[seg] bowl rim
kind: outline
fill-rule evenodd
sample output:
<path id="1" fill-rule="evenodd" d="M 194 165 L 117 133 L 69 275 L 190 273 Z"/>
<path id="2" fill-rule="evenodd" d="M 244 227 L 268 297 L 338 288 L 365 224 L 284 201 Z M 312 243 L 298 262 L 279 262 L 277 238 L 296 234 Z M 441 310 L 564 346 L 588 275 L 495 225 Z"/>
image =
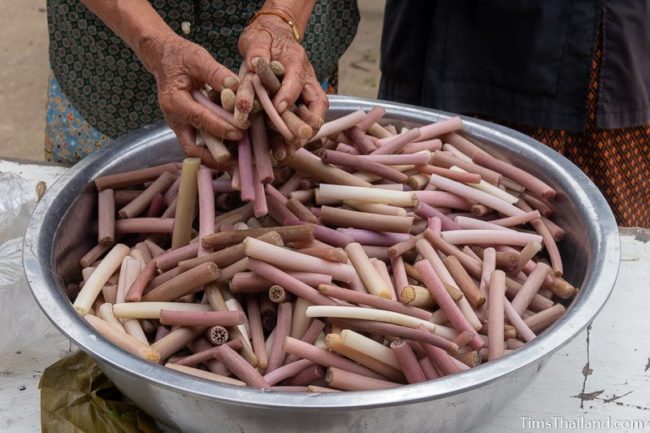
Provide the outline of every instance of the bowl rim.
<path id="1" fill-rule="evenodd" d="M 614 216 L 601 193 L 582 171 L 568 160 L 537 141 L 509 128 L 462 115 L 464 131 L 523 149 L 543 167 L 552 167 L 573 187 L 571 194 L 584 205 L 582 209 L 589 221 L 593 259 L 588 267 L 582 290 L 590 289 L 575 299 L 565 315 L 548 330 L 523 347 L 499 359 L 451 376 L 432 381 L 385 390 L 314 394 L 301 393 L 273 392 L 216 383 L 186 375 L 140 359 L 114 345 L 95 333 L 75 311 L 69 301 L 61 296 L 51 264 L 39 259 L 44 253 L 51 260 L 54 239 L 47 239 L 43 222 L 70 180 L 80 173 L 89 173 L 102 168 L 104 159 L 150 141 L 170 138 L 173 134 L 162 122 L 133 132 L 116 140 L 112 145 L 89 156 L 74 166 L 52 185 L 33 211 L 26 230 L 23 246 L 23 266 L 32 294 L 43 312 L 59 330 L 99 362 L 108 364 L 121 372 L 171 390 L 224 403 L 261 408 L 301 410 L 328 409 L 366 409 L 399 404 L 408 404 L 455 395 L 489 384 L 545 358 L 568 343 L 590 323 L 602 308 L 611 293 L 618 271 L 620 259 L 620 241 Z M 377 105 L 385 107 L 387 117 L 406 118 L 410 121 L 434 122 L 456 115 L 399 103 L 344 96 L 330 96 L 331 108 L 344 112 L 369 109 Z"/>

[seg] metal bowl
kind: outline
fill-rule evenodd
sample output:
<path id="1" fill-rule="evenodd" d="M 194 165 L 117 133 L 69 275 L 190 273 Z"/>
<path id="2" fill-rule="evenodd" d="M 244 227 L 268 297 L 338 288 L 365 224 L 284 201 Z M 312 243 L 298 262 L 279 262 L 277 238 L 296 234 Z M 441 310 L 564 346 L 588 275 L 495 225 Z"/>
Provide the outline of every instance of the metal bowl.
<path id="1" fill-rule="evenodd" d="M 33 213 L 26 232 L 24 244 L 24 269 L 34 296 L 43 311 L 60 331 L 93 357 L 111 380 L 141 408 L 163 423 L 186 432 L 218 431 L 225 432 L 331 432 L 352 431 L 384 432 L 463 431 L 477 424 L 504 407 L 529 385 L 551 355 L 566 344 L 591 322 L 607 300 L 617 276 L 620 255 L 619 236 L 613 214 L 598 189 L 575 165 L 537 141 L 505 127 L 465 117 L 464 133 L 495 153 L 543 179 L 558 191 L 553 211 L 567 233 L 561 245 L 567 279 L 582 288 L 563 318 L 533 341 L 522 348 L 498 360 L 456 375 L 425 383 L 381 391 L 310 394 L 269 392 L 217 384 L 182 374 L 134 357 L 96 334 L 76 313 L 66 295 L 64 283 L 80 276 L 78 258 L 94 244 L 87 228 L 96 206 L 93 179 L 98 176 L 178 160 L 182 157 L 174 134 L 163 125 L 145 128 L 120 139 L 77 164 L 50 188 Z M 386 118 L 408 125 L 428 123 L 450 117 L 445 113 L 406 105 L 343 97 L 331 97 L 330 116 L 336 117 L 351 111 L 381 105 L 386 109 Z"/>

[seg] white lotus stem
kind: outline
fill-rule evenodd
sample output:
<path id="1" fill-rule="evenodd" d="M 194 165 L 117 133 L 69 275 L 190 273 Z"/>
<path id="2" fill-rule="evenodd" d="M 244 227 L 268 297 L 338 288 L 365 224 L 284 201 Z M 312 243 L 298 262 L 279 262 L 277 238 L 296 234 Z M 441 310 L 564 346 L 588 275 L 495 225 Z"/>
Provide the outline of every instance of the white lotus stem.
<path id="1" fill-rule="evenodd" d="M 406 191 L 389 190 L 381 188 L 363 187 L 342 185 L 320 184 L 316 198 L 318 204 L 331 202 L 332 200 L 337 201 L 353 200 L 363 202 L 368 202 L 386 204 L 397 206 L 410 207 L 414 206 L 417 202 L 417 198 L 414 193 Z"/>
<path id="2" fill-rule="evenodd" d="M 395 324 L 415 328 L 421 325 L 432 332 L 435 332 L 437 326 L 431 322 L 402 314 L 383 310 L 359 307 L 337 306 L 309 306 L 305 314 L 309 317 L 325 317 L 369 320 Z"/>
<path id="3" fill-rule="evenodd" d="M 176 302 L 133 302 L 131 303 L 123 303 L 113 305 L 113 313 L 116 317 L 132 319 L 160 319 L 160 310 L 183 311 L 212 311 L 210 304 L 200 304 Z"/>
<path id="4" fill-rule="evenodd" d="M 374 358 L 397 369 L 401 369 L 398 362 L 392 350 L 388 347 L 363 335 L 348 329 L 344 329 L 340 334 L 343 342 L 346 346 L 353 348 Z"/>

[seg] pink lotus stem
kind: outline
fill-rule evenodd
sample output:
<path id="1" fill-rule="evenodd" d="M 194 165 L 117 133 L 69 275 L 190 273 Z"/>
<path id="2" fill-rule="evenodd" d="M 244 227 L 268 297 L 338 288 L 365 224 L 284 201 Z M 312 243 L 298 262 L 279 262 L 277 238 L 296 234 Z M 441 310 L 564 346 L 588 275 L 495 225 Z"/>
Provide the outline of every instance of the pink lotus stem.
<path id="1" fill-rule="evenodd" d="M 487 301 L 482 307 L 481 312 L 484 319 L 487 315 L 487 304 L 489 303 L 488 288 L 492 277 L 492 273 L 496 270 L 496 251 L 491 247 L 484 250 L 483 257 L 483 262 L 481 274 L 481 279 L 479 289 L 486 299 Z"/>
<path id="2" fill-rule="evenodd" d="M 456 209 L 463 210 L 469 210 L 472 204 L 471 202 L 457 195 L 443 191 L 428 191 L 413 191 L 418 200 L 430 206 Z"/>
<path id="3" fill-rule="evenodd" d="M 379 162 L 363 159 L 359 156 L 353 155 L 326 149 L 321 158 L 323 162 L 347 168 L 356 171 L 361 171 L 369 173 L 391 181 L 401 183 L 406 182 L 408 176 L 401 172 Z"/>
<path id="4" fill-rule="evenodd" d="M 522 316 L 541 287 L 550 271 L 550 268 L 546 264 L 539 262 L 524 283 L 512 301 L 512 306 L 519 316 Z"/>
<path id="5" fill-rule="evenodd" d="M 461 372 L 461 370 L 450 355 L 445 351 L 433 345 L 422 343 L 421 345 L 429 358 L 433 363 L 441 374 L 443 376 L 455 374 Z"/>
<path id="6" fill-rule="evenodd" d="M 145 215 L 150 218 L 160 217 L 163 211 L 165 204 L 165 200 L 163 194 L 157 193 L 150 202 L 149 206 Z"/>
<path id="7" fill-rule="evenodd" d="M 369 155 L 359 155 L 358 159 L 370 161 L 386 165 L 422 165 L 427 164 L 430 158 L 430 154 L 423 152 L 418 153 L 408 154 L 391 154 Z"/>
<path id="8" fill-rule="evenodd" d="M 154 342 L 158 341 L 170 333 L 170 330 L 166 327 L 161 325 L 157 327 L 156 333 L 154 338 Z"/>
<path id="9" fill-rule="evenodd" d="M 373 155 L 382 155 L 399 153 L 405 145 L 420 138 L 421 132 L 419 128 L 415 128 L 406 132 L 390 138 L 382 139 L 377 142 L 381 144 L 379 148 L 371 153 Z"/>
<path id="10" fill-rule="evenodd" d="M 320 366 L 314 364 L 306 368 L 287 381 L 287 385 L 299 386 L 303 386 L 308 385 L 317 381 L 323 379 L 325 373 L 324 369 Z"/>
<path id="11" fill-rule="evenodd" d="M 217 116 L 236 128 L 240 128 L 242 126 L 236 120 L 233 114 L 225 110 L 218 105 L 213 102 L 200 91 L 198 90 L 193 90 L 192 93 L 194 100 L 205 108 L 212 112 Z"/>
<path id="12" fill-rule="evenodd" d="M 161 310 L 160 315 L 160 323 L 164 325 L 176 325 L 193 327 L 196 326 L 210 327 L 219 325 L 222 326 L 232 326 L 244 324 L 246 318 L 243 312 L 239 311 L 183 311 Z"/>
<path id="13" fill-rule="evenodd" d="M 309 344 L 313 344 L 321 333 L 325 327 L 325 323 L 317 319 L 313 319 L 307 329 L 299 339 L 304 342 Z M 287 364 L 298 360 L 298 357 L 292 354 L 287 354 L 285 360 L 285 364 Z"/>
<path id="14" fill-rule="evenodd" d="M 204 167 L 199 169 L 198 178 L 199 215 L 199 238 L 202 238 L 207 235 L 215 232 L 215 226 L 214 222 L 215 218 L 215 211 L 214 194 L 211 171 Z M 200 256 L 209 253 L 211 249 L 206 249 L 199 245 L 197 254 Z"/>
<path id="15" fill-rule="evenodd" d="M 142 270 L 136 279 L 130 287 L 125 295 L 125 302 L 139 302 L 141 299 L 144 290 L 153 278 L 155 274 L 157 269 L 155 260 L 151 260 Z"/>
<path id="16" fill-rule="evenodd" d="M 263 370 L 265 370 L 268 364 L 268 355 L 266 350 L 263 327 L 262 323 L 259 303 L 257 297 L 253 296 L 247 296 L 247 310 L 251 337 L 253 350 L 258 360 L 258 367 Z"/>
<path id="17" fill-rule="evenodd" d="M 359 155 L 360 153 L 356 148 L 347 144 L 343 143 L 339 143 L 336 148 L 337 151 L 353 155 Z"/>
<path id="18" fill-rule="evenodd" d="M 267 371 L 263 378 L 270 384 L 274 385 L 290 378 L 294 377 L 306 369 L 313 367 L 315 363 L 306 359 L 302 359 L 278 367 L 272 371 Z M 275 340 L 274 342 L 274 348 L 275 346 Z M 278 345 L 282 347 L 282 344 Z"/>
<path id="19" fill-rule="evenodd" d="M 464 183 L 478 184 L 481 182 L 481 178 L 479 174 L 461 171 L 451 170 L 449 169 L 431 165 L 420 165 L 415 168 L 421 173 L 428 174 L 436 174 L 447 178 L 453 180 Z"/>
<path id="20" fill-rule="evenodd" d="M 147 209 L 152 199 L 157 193 L 161 193 L 168 189 L 168 188 L 176 178 L 176 176 L 170 172 L 163 172 L 149 187 L 140 194 L 136 198 L 121 209 L 118 212 L 121 218 L 132 218 L 141 214 Z"/>
<path id="21" fill-rule="evenodd" d="M 299 184 L 304 180 L 305 177 L 306 176 L 298 172 L 296 172 L 279 188 L 279 192 L 286 197 L 290 193 L 298 189 Z M 268 194 L 268 189 L 267 192 Z"/>
<path id="22" fill-rule="evenodd" d="M 482 180 L 494 185 L 500 185 L 502 181 L 502 177 L 501 174 L 467 160 L 458 157 L 450 151 L 446 151 L 434 150 L 433 165 L 449 168 L 454 166 L 471 173 L 476 173 L 480 175 Z"/>
<path id="23" fill-rule="evenodd" d="M 253 76 L 252 80 L 255 92 L 268 118 L 275 128 L 286 141 L 290 143 L 294 139 L 293 135 L 276 110 L 266 90 L 257 76 Z"/>
<path id="24" fill-rule="evenodd" d="M 317 134 L 313 137 L 311 141 L 315 141 L 321 138 L 324 138 L 329 136 L 333 136 L 356 125 L 367 116 L 364 112 L 359 110 L 348 114 L 323 124 Z"/>
<path id="25" fill-rule="evenodd" d="M 553 272 L 556 277 L 562 276 L 563 272 L 563 266 L 561 256 L 557 247 L 557 245 L 551 233 L 545 224 L 540 220 L 532 220 L 530 223 L 538 233 L 542 236 L 544 245 L 548 253 L 550 259 Z M 533 210 L 525 203 L 521 201 L 517 203 L 524 211 L 529 212 Z"/>
<path id="26" fill-rule="evenodd" d="M 259 176 L 261 182 L 266 184 L 274 181 L 274 175 L 269 150 L 269 144 L 263 116 L 259 114 L 252 117 L 250 131 L 256 170 Z"/>
<path id="27" fill-rule="evenodd" d="M 536 219 L 541 218 L 540 212 L 538 210 L 534 210 L 520 215 L 492 220 L 489 222 L 492 224 L 504 227 L 511 227 L 520 225 L 525 224 L 531 221 Z"/>
<path id="28" fill-rule="evenodd" d="M 259 275 L 281 286 L 292 293 L 297 297 L 301 297 L 314 304 L 319 305 L 336 305 L 336 302 L 322 295 L 315 289 L 277 268 L 267 263 L 258 260 L 250 259 L 248 262 L 249 269 Z"/>
<path id="29" fill-rule="evenodd" d="M 115 228 L 116 234 L 145 233 L 172 233 L 175 219 L 173 218 L 130 218 L 115 221 Z"/>
<path id="30" fill-rule="evenodd" d="M 145 288 L 144 293 L 148 292 L 153 288 L 158 286 L 168 281 L 177 276 L 181 273 L 178 267 L 175 267 L 159 275 L 155 276 Z"/>
<path id="31" fill-rule="evenodd" d="M 235 293 L 260 293 L 269 289 L 274 283 L 252 272 L 240 272 L 235 274 L 230 282 L 231 291 Z M 311 272 L 288 272 L 289 275 L 312 287 L 317 287 L 321 284 L 330 284 L 332 280 L 331 275 Z"/>
<path id="32" fill-rule="evenodd" d="M 543 217 L 548 217 L 552 215 L 552 210 L 545 201 L 525 192 L 521 194 L 522 199 L 529 205 L 539 211 Z"/>
<path id="33" fill-rule="evenodd" d="M 173 278 L 147 292 L 141 299 L 146 302 L 159 301 L 171 301 L 178 298 L 195 292 L 201 290 L 202 286 L 219 278 L 220 272 L 217 266 L 213 262 L 204 263 Z"/>
<path id="34" fill-rule="evenodd" d="M 251 366 L 244 358 L 228 346 L 226 345 L 219 346 L 215 353 L 215 358 L 223 363 L 228 369 L 232 373 L 247 384 L 247 385 L 262 389 L 266 388 L 270 388 L 270 386 L 259 373 L 256 369 Z"/>
<path id="35" fill-rule="evenodd" d="M 403 147 L 402 152 L 404 154 L 410 154 L 418 152 L 425 150 L 430 151 L 440 150 L 442 147 L 442 141 L 439 139 L 433 139 L 429 140 L 409 143 Z"/>
<path id="36" fill-rule="evenodd" d="M 356 126 L 353 127 L 340 134 L 338 134 L 345 139 L 341 141 L 350 141 L 358 148 L 360 153 L 366 154 L 371 152 L 375 150 L 376 148 L 373 141 L 370 137 L 365 134 L 365 132 Z"/>
<path id="37" fill-rule="evenodd" d="M 551 307 L 535 314 L 525 319 L 525 323 L 533 332 L 540 333 L 550 326 L 562 316 L 566 311 L 565 307 L 561 304 L 556 304 Z"/>
<path id="38" fill-rule="evenodd" d="M 433 184 L 437 187 L 465 198 L 469 200 L 483 204 L 496 210 L 501 213 L 511 216 L 520 215 L 525 212 L 512 205 L 492 195 L 457 182 L 450 180 L 432 173 L 430 181 Z"/>
<path id="39" fill-rule="evenodd" d="M 516 330 L 518 335 L 522 338 L 527 342 L 529 342 L 537 336 L 533 332 L 524 321 L 517 313 L 508 299 L 504 297 L 504 307 L 505 315 L 508 320 Z"/>
<path id="40" fill-rule="evenodd" d="M 419 308 L 408 306 L 394 300 L 384 298 L 380 296 L 362 293 L 353 290 L 340 288 L 332 285 L 323 284 L 318 287 L 319 292 L 326 296 L 361 305 L 365 305 L 384 310 L 391 311 L 419 318 L 423 320 L 431 320 L 431 312 Z"/>
<path id="41" fill-rule="evenodd" d="M 284 348 L 287 353 L 292 354 L 302 359 L 306 359 L 324 367 L 337 367 L 366 377 L 380 379 L 384 377 L 366 367 L 360 365 L 355 362 L 326 350 L 322 350 L 317 347 L 291 337 L 286 337 L 284 343 Z"/>
<path id="42" fill-rule="evenodd" d="M 169 205 L 178 192 L 181 180 L 181 176 L 177 176 L 175 180 L 174 181 L 165 192 L 164 195 L 165 202 L 169 207 Z"/>
<path id="43" fill-rule="evenodd" d="M 420 366 L 427 380 L 432 380 L 436 379 L 440 377 L 440 375 L 433 364 L 431 360 L 427 357 L 422 357 L 419 361 Z"/>
<path id="44" fill-rule="evenodd" d="M 391 269 L 396 288 L 398 293 L 405 287 L 409 285 L 408 280 L 406 273 L 402 256 L 390 257 Z"/>
<path id="45" fill-rule="evenodd" d="M 555 196 L 556 192 L 553 188 L 528 172 L 517 167 L 503 160 L 495 158 L 485 153 L 475 153 L 472 157 L 473 162 L 498 172 L 523 186 L 532 193 L 547 199 L 551 199 Z"/>
<path id="46" fill-rule="evenodd" d="M 414 249 L 416 244 L 422 237 L 421 235 L 417 235 L 403 241 L 395 244 L 388 248 L 387 252 L 390 257 L 397 257 L 409 252 Z"/>
<path id="47" fill-rule="evenodd" d="M 394 388 L 400 386 L 400 384 L 394 382 L 390 382 L 382 379 L 376 379 L 353 373 L 343 369 L 339 369 L 335 367 L 331 367 L 326 371 L 325 380 L 328 385 L 334 388 L 351 391 L 362 391 L 384 389 Z"/>
<path id="48" fill-rule="evenodd" d="M 418 201 L 414 208 L 415 214 L 424 219 L 435 217 L 439 218 L 441 222 L 441 229 L 447 231 L 452 230 L 460 230 L 461 228 L 458 224 L 446 215 L 437 209 L 426 204 L 422 202 Z"/>
<path id="49" fill-rule="evenodd" d="M 440 237 L 442 221 L 440 217 L 431 217 L 427 218 L 427 228 Z"/>
<path id="50" fill-rule="evenodd" d="M 180 327 L 173 330 L 167 335 L 151 345 L 151 348 L 161 354 L 161 360 L 165 360 L 195 339 L 203 332 L 203 328 L 192 328 Z"/>
<path id="51" fill-rule="evenodd" d="M 402 371 L 408 382 L 409 383 L 420 383 L 427 380 L 424 373 L 419 364 L 414 352 L 404 340 L 398 339 L 391 342 L 390 347 L 393 352 Z"/>
<path id="52" fill-rule="evenodd" d="M 410 237 L 410 235 L 406 233 L 380 232 L 376 232 L 362 229 L 346 228 L 340 228 L 336 230 L 354 240 L 352 242 L 358 242 L 365 245 L 386 246 L 391 246 L 400 242 L 407 241 Z"/>
<path id="53" fill-rule="evenodd" d="M 80 260 L 80 264 L 83 268 L 88 267 L 96 261 L 107 251 L 112 247 L 107 245 L 98 244 L 82 256 Z"/>
<path id="54" fill-rule="evenodd" d="M 283 302 L 278 305 L 278 312 L 272 348 L 269 357 L 268 365 L 266 371 L 267 374 L 272 372 L 283 365 L 286 354 L 284 350 L 283 343 L 285 338 L 290 335 L 292 318 L 293 306 L 291 302 Z"/>
<path id="55" fill-rule="evenodd" d="M 197 257 L 199 247 L 199 243 L 192 243 L 185 246 L 175 249 L 170 250 L 159 256 L 155 260 L 159 270 L 166 271 L 175 267 L 181 261 Z"/>
<path id="56" fill-rule="evenodd" d="M 274 198 L 285 207 L 287 205 L 288 199 L 282 192 L 278 190 L 270 184 L 266 184 L 265 188 L 266 194 Z"/>
<path id="57" fill-rule="evenodd" d="M 242 201 L 251 201 L 255 199 L 255 190 L 253 174 L 254 169 L 253 165 L 252 148 L 248 131 L 244 131 L 242 139 L 238 143 L 238 162 L 240 182 L 241 197 Z"/>
<path id="58" fill-rule="evenodd" d="M 376 106 L 366 113 L 364 118 L 358 122 L 356 126 L 364 132 L 374 124 L 380 120 L 385 114 L 385 108 L 378 106 Z"/>
<path id="59" fill-rule="evenodd" d="M 355 271 L 352 266 L 345 264 L 330 262 L 322 259 L 272 245 L 253 238 L 248 238 L 244 241 L 245 245 L 245 252 L 248 257 L 266 262 L 282 268 L 295 270 L 299 271 L 323 273 L 331 275 L 333 279 L 345 282 L 351 282 Z"/>
<path id="60" fill-rule="evenodd" d="M 226 345 L 235 350 L 241 349 L 243 343 L 239 340 L 232 340 L 219 346 L 213 346 L 206 342 L 205 346 L 201 345 L 197 351 L 191 355 L 186 356 L 179 359 L 174 360 L 174 363 L 178 365 L 189 366 L 194 366 L 199 364 L 208 362 L 214 359 L 214 356 L 221 346 Z M 201 342 L 206 340 L 200 339 Z"/>
<path id="61" fill-rule="evenodd" d="M 471 158 L 474 154 L 479 153 L 487 153 L 476 145 L 458 133 L 453 132 L 444 136 L 444 141 L 454 146 L 461 152 Z"/>
<path id="62" fill-rule="evenodd" d="M 481 220 L 476 218 L 472 218 L 464 216 L 457 216 L 453 219 L 460 227 L 461 229 L 474 230 L 472 229 L 485 230 L 498 230 L 507 233 L 517 233 L 517 231 L 508 228 L 493 224 L 490 222 Z"/>
<path id="63" fill-rule="evenodd" d="M 427 140 L 433 138 L 440 137 L 440 136 L 454 132 L 463 128 L 462 120 L 458 117 L 451 117 L 451 118 L 439 121 L 435 123 L 430 124 L 420 127 L 421 131 L 421 135 L 419 141 Z"/>
<path id="64" fill-rule="evenodd" d="M 499 269 L 493 272 L 489 287 L 488 322 L 488 359 L 491 361 L 504 355 L 504 310 L 505 288 L 505 273 Z"/>
<path id="65" fill-rule="evenodd" d="M 263 184 L 260 178 L 257 168 L 254 173 L 254 182 L 255 198 L 253 202 L 254 215 L 257 218 L 263 217 L 269 213 L 266 197 Z"/>
<path id="66" fill-rule="evenodd" d="M 444 287 L 442 282 L 431 265 L 427 260 L 422 260 L 415 264 L 416 269 L 422 278 L 423 282 L 430 291 L 436 302 L 444 312 L 450 322 L 458 332 L 462 332 L 466 330 L 471 332 L 475 332 L 475 330 L 465 317 Z M 479 349 L 484 345 L 483 340 L 476 335 L 470 344 L 475 349 Z"/>
<path id="67" fill-rule="evenodd" d="M 98 193 L 98 240 L 99 244 L 108 245 L 112 245 L 115 241 L 115 204 L 114 189 L 104 189 Z"/>

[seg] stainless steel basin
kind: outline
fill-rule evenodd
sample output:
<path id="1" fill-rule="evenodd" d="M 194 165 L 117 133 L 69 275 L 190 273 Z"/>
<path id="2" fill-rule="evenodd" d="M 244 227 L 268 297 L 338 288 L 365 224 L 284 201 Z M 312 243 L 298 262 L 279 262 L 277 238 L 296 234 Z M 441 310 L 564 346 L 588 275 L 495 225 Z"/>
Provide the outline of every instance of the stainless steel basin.
<path id="1" fill-rule="evenodd" d="M 110 146 L 81 161 L 52 186 L 34 211 L 25 235 L 24 268 L 33 294 L 43 311 L 60 331 L 91 355 L 120 389 L 143 409 L 162 422 L 186 432 L 337 432 L 459 432 L 476 425 L 508 404 L 529 385 L 551 355 L 574 337 L 591 322 L 607 300 L 616 278 L 620 256 L 618 231 L 613 215 L 603 197 L 591 181 L 572 163 L 535 140 L 507 128 L 464 117 L 466 134 L 521 167 L 540 177 L 558 190 L 554 211 L 557 220 L 568 232 L 561 246 L 567 279 L 582 288 L 565 316 L 551 328 L 523 348 L 501 359 L 448 378 L 384 391 L 333 393 L 320 395 L 268 392 L 221 385 L 184 375 L 134 357 L 96 335 L 75 312 L 65 294 L 65 282 L 79 276 L 78 258 L 93 244 L 87 224 L 95 208 L 95 192 L 91 182 L 96 176 L 177 160 L 182 157 L 174 134 L 163 125 L 145 128 L 118 140 Z M 378 103 L 386 108 L 388 118 L 408 125 L 426 123 L 449 117 L 447 113 L 398 104 L 343 97 L 332 97 L 330 116 L 335 117 L 357 109 L 367 110 Z"/>

